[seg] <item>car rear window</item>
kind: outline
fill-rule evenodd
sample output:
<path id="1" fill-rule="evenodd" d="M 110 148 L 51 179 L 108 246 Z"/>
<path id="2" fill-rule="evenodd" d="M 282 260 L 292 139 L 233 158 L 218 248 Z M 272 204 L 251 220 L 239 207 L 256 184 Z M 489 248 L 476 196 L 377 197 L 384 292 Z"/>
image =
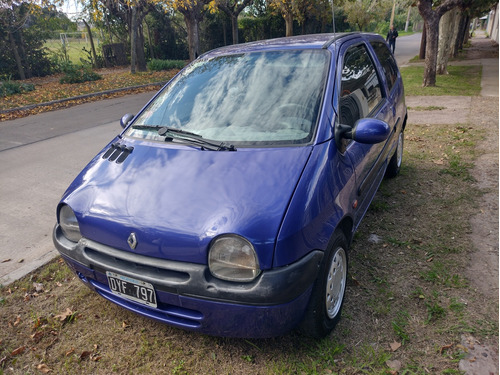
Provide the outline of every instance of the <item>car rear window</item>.
<path id="1" fill-rule="evenodd" d="M 200 135 L 206 139 L 232 143 L 239 146 L 301 144 L 310 142 L 314 134 L 329 65 L 329 52 L 325 50 L 288 50 L 226 55 L 197 60 L 183 71 L 172 83 L 168 85 L 137 119 L 125 134 L 134 137 L 154 139 L 158 136 L 144 126 L 166 126 L 178 128 Z"/>

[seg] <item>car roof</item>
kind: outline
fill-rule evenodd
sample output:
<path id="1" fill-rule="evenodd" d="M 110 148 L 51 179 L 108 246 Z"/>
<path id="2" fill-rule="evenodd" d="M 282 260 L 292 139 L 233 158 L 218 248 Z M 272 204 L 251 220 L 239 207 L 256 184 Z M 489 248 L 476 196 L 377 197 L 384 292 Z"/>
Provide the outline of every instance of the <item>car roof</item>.
<path id="1" fill-rule="evenodd" d="M 377 34 L 356 32 L 350 32 L 348 33 L 336 33 L 312 34 L 263 40 L 233 45 L 218 48 L 204 54 L 199 58 L 210 58 L 222 55 L 243 53 L 268 50 L 301 49 L 324 49 L 337 42 L 360 37 L 371 37 L 375 36 L 384 39 Z"/>

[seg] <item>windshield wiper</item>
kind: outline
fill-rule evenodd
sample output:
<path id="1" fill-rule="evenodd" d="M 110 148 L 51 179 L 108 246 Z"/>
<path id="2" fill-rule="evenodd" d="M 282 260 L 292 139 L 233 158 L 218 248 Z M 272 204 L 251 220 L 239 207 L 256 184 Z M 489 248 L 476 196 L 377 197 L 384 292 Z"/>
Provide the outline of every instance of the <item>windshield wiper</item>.
<path id="1" fill-rule="evenodd" d="M 159 136 L 165 136 L 165 140 L 173 140 L 174 138 L 179 139 L 186 140 L 194 144 L 201 146 L 200 148 L 215 151 L 237 151 L 233 144 L 228 145 L 224 142 L 218 143 L 212 142 L 204 139 L 201 135 L 184 130 L 176 128 L 168 127 L 161 127 L 158 131 Z"/>

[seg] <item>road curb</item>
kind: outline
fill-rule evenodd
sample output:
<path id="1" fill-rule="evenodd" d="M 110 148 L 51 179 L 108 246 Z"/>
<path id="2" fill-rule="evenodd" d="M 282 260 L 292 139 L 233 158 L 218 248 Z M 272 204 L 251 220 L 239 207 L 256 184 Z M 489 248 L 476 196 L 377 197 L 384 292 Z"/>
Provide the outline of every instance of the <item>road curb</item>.
<path id="1" fill-rule="evenodd" d="M 60 99 L 48 102 L 28 105 L 26 106 L 0 110 L 0 114 L 6 114 L 18 111 L 26 111 L 34 109 L 34 108 L 51 106 L 52 105 L 59 104 L 72 101 L 85 99 L 95 97 L 103 96 L 126 91 L 151 87 L 152 89 L 157 87 L 161 87 L 165 85 L 167 81 L 163 82 L 159 82 L 121 88 L 103 91 L 101 92 L 91 93 L 73 97 Z"/>

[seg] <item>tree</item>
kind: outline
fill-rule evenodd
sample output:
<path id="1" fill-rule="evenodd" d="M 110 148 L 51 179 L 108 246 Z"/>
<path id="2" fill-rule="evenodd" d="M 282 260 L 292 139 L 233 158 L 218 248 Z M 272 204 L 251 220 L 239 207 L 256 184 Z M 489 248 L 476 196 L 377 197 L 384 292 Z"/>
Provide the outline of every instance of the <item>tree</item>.
<path id="1" fill-rule="evenodd" d="M 383 19 L 388 10 L 392 7 L 393 3 L 392 0 L 388 1 L 386 0 L 381 1 L 373 0 L 351 0 L 344 3 L 344 10 L 347 15 L 347 21 L 351 24 L 357 26 L 360 31 L 366 31 L 368 24 L 374 19 Z"/>
<path id="2" fill-rule="evenodd" d="M 449 11 L 444 14 L 441 18 L 439 25 L 439 38 L 436 73 L 440 75 L 448 74 L 447 67 L 448 61 L 451 53 L 452 47 L 452 41 L 456 39 L 455 32 L 458 32 L 455 25 L 459 23 L 459 20 L 456 19 L 460 17 L 460 13 L 458 7 L 456 7 Z"/>
<path id="3" fill-rule="evenodd" d="M 297 10 L 296 2 L 292 0 L 270 0 L 269 3 L 271 7 L 275 9 L 281 14 L 285 21 L 286 29 L 286 36 L 293 36 L 293 26 L 294 14 Z"/>
<path id="4" fill-rule="evenodd" d="M 455 7 L 460 5 L 462 0 L 444 0 L 440 1 L 438 6 L 433 7 L 433 0 L 417 0 L 417 6 L 420 14 L 424 20 L 426 31 L 425 72 L 424 70 L 423 85 L 424 87 L 435 86 L 436 82 L 437 63 L 439 28 L 439 22 L 442 16 L 448 11 Z"/>
<path id="5" fill-rule="evenodd" d="M 199 23 L 203 20 L 207 5 L 210 0 L 172 0 L 172 4 L 173 8 L 183 14 L 187 29 L 188 37 L 188 41 L 189 57 L 191 61 L 195 59 L 200 55 L 199 40 Z"/>
<path id="6" fill-rule="evenodd" d="M 322 0 L 269 0 L 269 6 L 279 12 L 285 20 L 286 30 L 286 36 L 293 36 L 293 24 L 294 20 L 303 25 L 308 18 L 313 17 L 324 19 L 325 16 L 331 14 L 329 2 Z"/>
<path id="7" fill-rule="evenodd" d="M 0 5 L 0 75 L 11 76 L 18 79 L 30 78 L 34 75 L 39 76 L 50 74 L 51 70 L 51 65 L 49 60 L 43 47 L 44 38 L 48 33 L 39 25 L 45 25 L 44 15 L 40 7 L 26 1 L 1 0 Z"/>
<path id="8" fill-rule="evenodd" d="M 254 1 L 252 0 L 212 0 L 209 5 L 212 10 L 216 7 L 221 10 L 231 19 L 232 29 L 233 44 L 239 44 L 238 29 L 238 17 L 241 12 L 249 5 Z"/>
<path id="9" fill-rule="evenodd" d="M 136 64 L 138 71 L 147 71 L 144 49 L 144 36 L 142 24 L 144 18 L 159 0 L 90 0 L 90 2 L 85 4 L 85 8 L 95 22 L 104 24 L 108 24 L 108 31 L 110 19 L 114 19 L 126 27 L 131 45 L 130 50 L 132 59 L 137 63 L 131 65 L 131 72 L 135 73 Z"/>
<path id="10" fill-rule="evenodd" d="M 426 33 L 425 68 L 423 82 L 423 87 L 431 86 L 435 86 L 436 81 L 439 33 L 439 25 L 441 17 L 450 10 L 458 6 L 463 12 L 467 12 L 479 15 L 481 11 L 488 9 L 491 5 L 497 2 L 497 0 L 442 0 L 438 2 L 431 0 L 417 0 L 417 7 L 425 23 Z M 455 45 L 455 40 L 452 40 L 451 45 Z M 462 25 L 462 32 L 464 29 L 464 25 Z"/>

